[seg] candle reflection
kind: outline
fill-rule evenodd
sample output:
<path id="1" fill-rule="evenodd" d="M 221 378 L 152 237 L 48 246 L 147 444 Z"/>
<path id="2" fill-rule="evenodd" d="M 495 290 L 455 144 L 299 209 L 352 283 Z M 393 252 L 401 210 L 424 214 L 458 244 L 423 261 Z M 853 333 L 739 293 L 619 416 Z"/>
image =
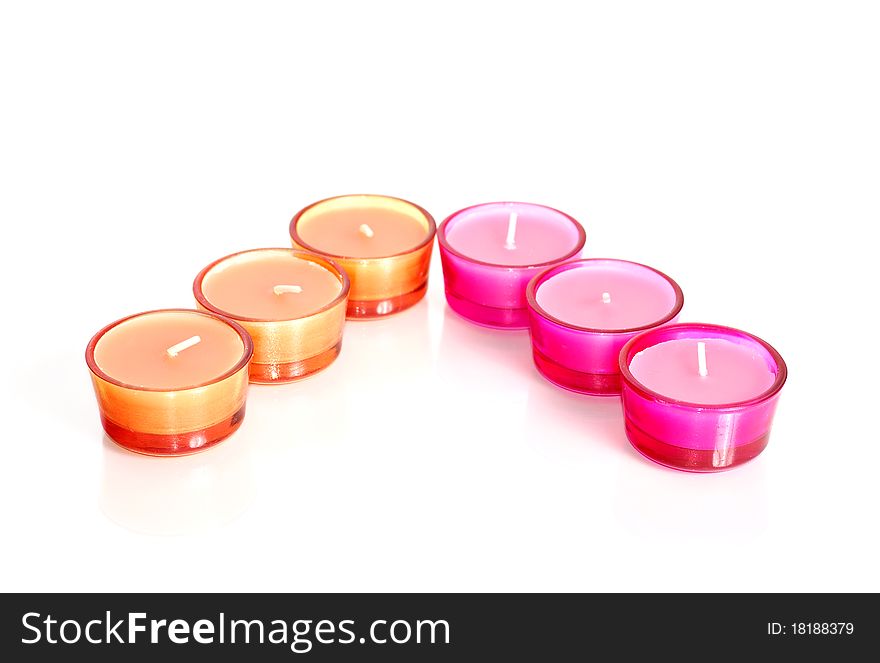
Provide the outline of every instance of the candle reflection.
<path id="1" fill-rule="evenodd" d="M 449 381 L 471 378 L 480 381 L 492 380 L 499 382 L 499 387 L 512 384 L 505 377 L 518 380 L 532 372 L 531 352 L 528 330 L 500 330 L 474 325 L 445 305 L 443 313 L 443 322 L 437 370 L 443 377 L 448 376 Z"/>
<path id="2" fill-rule="evenodd" d="M 426 398 L 406 400 L 406 407 L 398 406 L 404 402 L 403 392 L 409 394 L 428 393 L 431 388 L 431 341 L 428 323 L 428 301 L 424 300 L 390 318 L 347 323 L 339 368 L 342 373 L 333 380 L 323 383 L 328 393 L 324 396 L 327 421 L 338 420 L 340 425 L 361 422 L 360 427 L 354 426 L 343 433 L 345 438 L 362 436 L 367 429 L 372 433 L 383 431 L 404 429 L 419 430 L 435 413 L 435 404 Z M 348 414 L 340 418 L 338 412 L 341 407 Z"/>
<path id="3" fill-rule="evenodd" d="M 443 310 L 443 323 L 434 371 L 440 384 L 447 385 L 466 384 L 472 386 L 468 389 L 447 388 L 443 390 L 443 409 L 469 425 L 461 432 L 461 453 L 487 455 L 496 459 L 504 457 L 511 447 L 522 443 L 528 406 L 526 390 L 522 386 L 532 372 L 528 332 L 524 330 L 500 331 L 477 326 L 467 321 L 446 306 Z"/>
<path id="4" fill-rule="evenodd" d="M 674 470 L 661 469 L 645 457 L 641 462 L 628 463 L 621 467 L 613 497 L 614 513 L 637 535 L 658 535 L 678 541 L 684 537 L 695 538 L 739 539 L 744 536 L 754 537 L 760 535 L 768 526 L 768 496 L 765 467 L 761 462 L 744 465 L 736 472 L 724 472 L 708 476 L 696 473 L 684 474 Z"/>
<path id="5" fill-rule="evenodd" d="M 550 441 L 568 440 L 565 446 L 585 448 L 597 453 L 596 447 L 602 447 L 601 452 L 621 456 L 629 455 L 630 447 L 624 432 L 620 398 L 589 396 L 563 389 L 544 380 L 537 371 L 533 370 L 532 378 L 529 383 L 527 428 L 526 433 L 529 438 Z"/>
<path id="6" fill-rule="evenodd" d="M 437 417 L 438 408 L 442 408 L 441 418 L 452 433 L 444 438 L 443 453 L 458 460 L 447 470 L 459 476 L 475 470 L 508 466 L 512 469 L 516 466 L 516 455 L 511 455 L 510 450 L 522 444 L 527 405 L 527 394 L 522 384 L 530 372 L 528 331 L 500 331 L 477 326 L 462 318 L 446 305 L 435 311 L 443 317 L 433 366 L 434 382 L 442 386 L 442 403 L 434 402 L 431 417 Z M 464 427 L 455 422 L 468 422 Z M 455 387 L 466 384 L 468 388 Z"/>
<path id="7" fill-rule="evenodd" d="M 180 535 L 215 528 L 228 522 L 245 511 L 255 495 L 255 484 L 249 446 L 235 436 L 202 453 L 172 458 L 161 458 L 131 453 L 116 445 L 107 435 L 103 437 L 103 468 L 100 500 L 102 511 L 111 521 L 135 532 L 154 535 Z"/>

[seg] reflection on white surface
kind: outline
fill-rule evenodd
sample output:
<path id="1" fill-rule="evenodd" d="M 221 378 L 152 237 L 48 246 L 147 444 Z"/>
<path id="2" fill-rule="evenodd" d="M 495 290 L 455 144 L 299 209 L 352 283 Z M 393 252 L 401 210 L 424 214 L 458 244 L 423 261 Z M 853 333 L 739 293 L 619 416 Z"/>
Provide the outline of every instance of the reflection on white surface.
<path id="1" fill-rule="evenodd" d="M 485 383 L 493 383 L 511 379 L 521 381 L 529 374 L 531 363 L 531 348 L 528 330 L 501 330 L 480 326 L 470 322 L 453 311 L 447 305 L 443 309 L 442 329 L 436 371 L 450 381 L 475 380 Z"/>
<path id="2" fill-rule="evenodd" d="M 622 408 L 619 397 L 592 396 L 569 391 L 551 383 L 541 376 L 533 366 L 532 377 L 528 386 L 528 404 L 527 435 L 532 439 L 550 438 L 567 441 L 568 444 L 602 445 L 616 454 L 629 454 L 629 444 L 625 435 Z"/>
<path id="3" fill-rule="evenodd" d="M 416 378 L 427 377 L 425 369 L 430 366 L 431 347 L 428 320 L 428 299 L 423 299 L 410 308 L 385 318 L 366 320 L 351 320 L 346 322 L 343 339 L 343 350 L 338 360 L 346 373 L 358 379 L 369 380 L 378 373 L 387 377 Z M 399 390 L 399 383 L 392 380 L 389 387 Z M 378 386 L 375 380 L 363 386 Z"/>
<path id="4" fill-rule="evenodd" d="M 562 389 L 543 378 L 534 367 L 530 337 L 527 330 L 497 330 L 474 325 L 446 307 L 444 315 L 440 349 L 436 371 L 449 384 L 481 385 L 481 398 L 474 401 L 472 389 L 448 390 L 449 398 L 458 398 L 460 408 L 482 410 L 507 409 L 509 422 L 517 422 L 510 432 L 515 436 L 522 437 L 529 443 L 546 446 L 563 445 L 579 447 L 599 444 L 627 454 L 628 445 L 623 430 L 623 418 L 619 398 L 589 396 Z M 496 429 L 501 424 L 496 417 L 487 422 Z"/>
<path id="5" fill-rule="evenodd" d="M 530 373 L 529 336 L 526 330 L 497 330 L 474 325 L 444 305 L 440 340 L 434 366 L 435 392 L 442 397 L 437 403 L 438 413 L 457 437 L 468 441 L 467 453 L 480 455 L 487 462 L 494 463 L 503 451 L 521 437 L 526 411 L 526 391 L 522 388 Z"/>
<path id="6" fill-rule="evenodd" d="M 619 473 L 613 501 L 615 511 L 621 522 L 635 534 L 677 539 L 698 537 L 740 540 L 761 535 L 768 526 L 768 494 L 764 462 L 750 462 L 732 470 L 713 473 L 689 473 L 662 467 L 639 455 L 641 461 Z M 729 562 L 719 553 L 720 562 L 723 567 Z"/>
<path id="7" fill-rule="evenodd" d="M 239 431 L 209 450 L 187 456 L 166 458 L 147 456 L 130 452 L 118 446 L 105 434 L 103 440 L 103 465 L 100 502 L 103 512 L 111 521 L 138 533 L 158 535 L 182 535 L 214 528 L 228 522 L 245 511 L 256 493 L 252 466 L 247 443 Z"/>

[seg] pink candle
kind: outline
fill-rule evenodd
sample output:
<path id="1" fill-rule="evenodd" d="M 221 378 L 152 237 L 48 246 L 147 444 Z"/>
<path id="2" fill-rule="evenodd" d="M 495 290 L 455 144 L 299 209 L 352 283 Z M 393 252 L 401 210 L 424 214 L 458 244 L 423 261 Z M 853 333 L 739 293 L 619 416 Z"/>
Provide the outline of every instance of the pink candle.
<path id="1" fill-rule="evenodd" d="M 622 392 L 627 436 L 636 449 L 652 460 L 677 469 L 706 472 L 729 468 L 754 458 L 766 447 L 779 394 L 787 376 L 787 369 L 779 353 L 764 341 L 748 333 L 722 326 L 692 323 L 666 326 L 635 336 L 621 351 L 620 362 L 623 384 Z"/>
<path id="2" fill-rule="evenodd" d="M 509 329 L 526 328 L 528 324 L 525 290 L 530 279 L 541 270 L 578 255 L 585 244 L 585 234 L 581 225 L 573 218 L 557 210 L 540 205 L 514 202 L 479 204 L 459 211 L 445 220 L 437 232 L 444 275 L 446 297 L 450 307 L 465 318 L 485 326 Z"/>
<path id="3" fill-rule="evenodd" d="M 562 264 L 544 271 L 533 279 L 527 288 L 530 328 L 535 365 L 541 374 L 555 384 L 574 391 L 596 395 L 615 395 L 620 392 L 619 353 L 624 344 L 639 332 L 675 321 L 683 305 L 683 295 L 678 285 L 669 277 L 654 269 L 637 263 L 611 259 L 583 259 Z"/>

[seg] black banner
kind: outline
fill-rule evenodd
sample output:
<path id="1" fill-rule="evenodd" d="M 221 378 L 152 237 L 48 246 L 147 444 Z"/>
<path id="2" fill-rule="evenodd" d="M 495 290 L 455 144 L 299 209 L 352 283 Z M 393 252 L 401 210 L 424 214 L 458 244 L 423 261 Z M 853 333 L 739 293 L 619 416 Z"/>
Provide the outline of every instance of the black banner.
<path id="1" fill-rule="evenodd" d="M 2 597 L 2 655 L 4 660 L 67 660 L 75 656 L 91 661 L 121 661 L 127 656 L 161 656 L 161 661 L 193 661 L 223 653 L 248 661 L 370 661 L 442 661 L 486 657 L 492 660 L 566 660 L 594 655 L 628 658 L 650 651 L 677 660 L 706 660 L 718 654 L 807 654 L 839 657 L 857 653 L 875 641 L 879 614 L 876 595 L 806 594 L 781 595 L 653 594 L 513 594 L 473 595 L 365 594 L 347 595 L 245 594 L 143 595 L 107 594 L 9 594 Z"/>

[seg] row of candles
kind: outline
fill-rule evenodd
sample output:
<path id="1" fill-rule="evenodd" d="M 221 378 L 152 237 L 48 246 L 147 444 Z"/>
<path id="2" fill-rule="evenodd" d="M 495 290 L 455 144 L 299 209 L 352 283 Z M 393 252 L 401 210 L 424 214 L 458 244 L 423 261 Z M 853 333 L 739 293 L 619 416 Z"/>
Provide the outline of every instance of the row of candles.
<path id="1" fill-rule="evenodd" d="M 130 451 L 167 457 L 205 450 L 234 432 L 243 423 L 248 383 L 275 384 L 299 380 L 328 366 L 339 355 L 345 321 L 381 318 L 409 308 L 425 295 L 435 234 L 439 244 L 447 302 L 454 311 L 476 324 L 501 329 L 530 329 L 535 368 L 550 381 L 566 389 L 595 396 L 622 396 L 626 435 L 637 451 L 660 464 L 691 471 L 718 471 L 749 461 L 765 448 L 787 367 L 781 357 L 767 342 L 745 332 L 717 325 L 676 322 L 685 301 L 677 282 L 651 267 L 623 260 L 580 258 L 587 237 L 581 224 L 567 214 L 542 205 L 509 202 L 481 204 L 453 213 L 438 228 L 428 211 L 403 199 L 373 195 L 347 195 L 319 201 L 296 213 L 289 227 L 293 248 L 256 249 L 227 256 L 204 267 L 192 285 L 197 309 L 168 309 L 137 314 L 109 324 L 91 339 L 86 354 L 104 428 L 110 438 Z"/>

